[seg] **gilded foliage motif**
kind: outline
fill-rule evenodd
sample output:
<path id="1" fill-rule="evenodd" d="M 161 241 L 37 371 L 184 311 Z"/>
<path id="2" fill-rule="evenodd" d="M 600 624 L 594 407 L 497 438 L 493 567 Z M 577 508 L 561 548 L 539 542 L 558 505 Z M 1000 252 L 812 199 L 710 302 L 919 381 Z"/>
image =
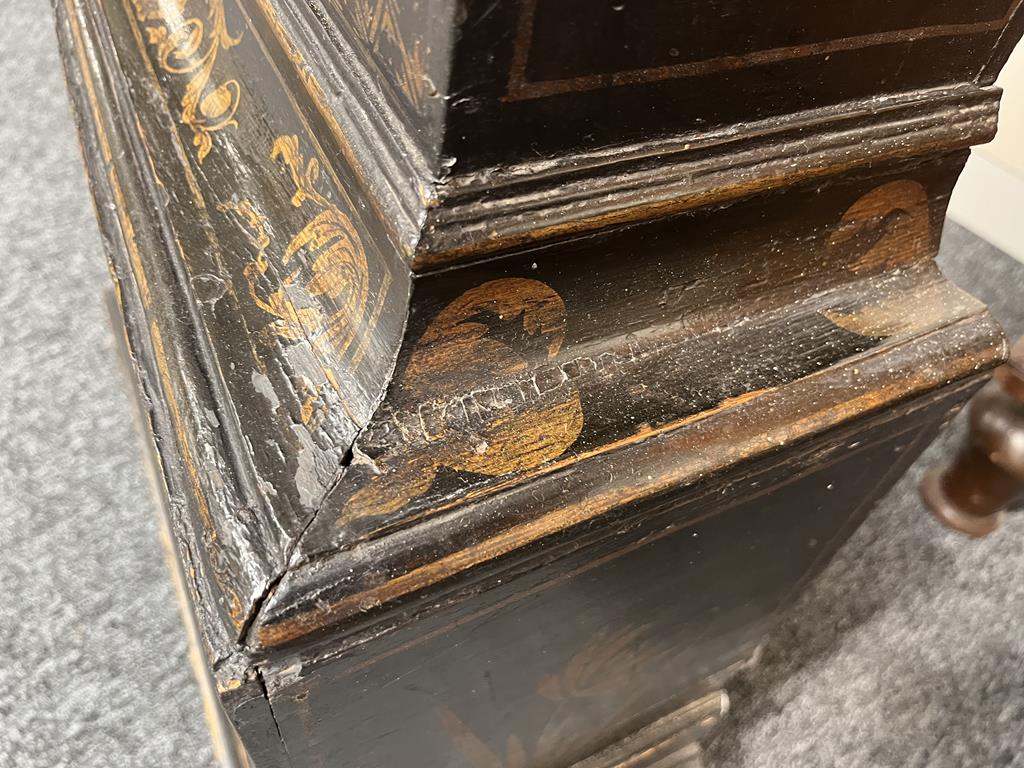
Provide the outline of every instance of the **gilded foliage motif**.
<path id="1" fill-rule="evenodd" d="M 656 655 L 656 651 L 644 637 L 649 634 L 649 626 L 628 626 L 615 630 L 608 628 L 598 631 L 570 660 L 560 674 L 548 675 L 540 681 L 537 692 L 553 702 L 576 698 L 587 698 L 609 694 L 626 684 L 643 662 L 649 661 Z"/>
<path id="2" fill-rule="evenodd" d="M 932 244 L 932 231 L 927 191 L 917 180 L 901 179 L 882 184 L 858 198 L 844 213 L 839 223 L 830 233 L 827 246 L 830 257 L 838 261 L 846 261 L 850 270 L 859 275 L 876 275 L 882 273 L 892 273 L 928 258 Z M 945 295 L 939 285 L 923 293 L 918 293 L 918 303 L 913 314 L 905 313 L 898 295 L 855 310 L 834 309 L 823 313 L 835 324 L 858 335 L 883 338 L 906 331 L 932 317 L 937 323 L 947 310 Z"/>
<path id="3" fill-rule="evenodd" d="M 518 736 L 511 734 L 507 737 L 504 754 L 498 754 L 473 732 L 471 728 L 465 723 L 447 706 L 437 705 L 436 710 L 439 720 L 470 766 L 474 768 L 527 768 L 528 762 L 526 751 Z"/>
<path id="4" fill-rule="evenodd" d="M 426 75 L 424 51 L 420 40 L 414 40 L 410 45 L 403 35 L 399 25 L 400 11 L 397 0 L 343 0 L 342 5 L 348 10 L 363 41 L 374 53 L 381 54 L 386 46 L 397 53 L 397 73 L 402 90 L 417 109 L 421 108 L 428 93 L 429 82 Z"/>
<path id="5" fill-rule="evenodd" d="M 554 707 L 547 715 L 547 723 L 538 735 L 536 743 L 528 751 L 520 737 L 513 733 L 506 735 L 503 751 L 490 746 L 447 706 L 437 705 L 435 711 L 443 727 L 471 768 L 524 768 L 531 763 L 529 753 L 549 755 L 563 749 L 580 726 L 579 717 L 587 717 L 587 702 L 617 701 L 625 712 L 630 708 L 629 691 L 643 675 L 655 674 L 659 668 L 658 661 L 671 650 L 651 640 L 650 627 L 645 625 L 600 630 L 570 658 L 562 670 L 541 678 L 536 692 Z"/>
<path id="6" fill-rule="evenodd" d="M 331 371 L 347 355 L 352 354 L 352 344 L 360 329 L 369 296 L 368 264 L 360 237 L 351 219 L 318 189 L 320 166 L 316 158 L 305 159 L 301 154 L 297 136 L 279 136 L 272 145 L 271 157 L 282 165 L 294 188 L 290 203 L 295 208 L 312 210 L 305 224 L 274 259 L 267 254 L 272 244 L 272 234 L 266 218 L 249 199 L 223 206 L 240 219 L 257 248 L 256 258 L 243 269 L 254 304 L 274 319 L 266 330 L 283 343 L 307 342 L 316 355 L 332 387 L 341 395 L 341 386 Z M 311 404 L 309 416 L 313 418 L 315 410 Z"/>
<path id="7" fill-rule="evenodd" d="M 845 211 L 839 224 L 830 235 L 828 246 L 831 251 L 849 248 L 859 254 L 850 269 L 859 273 L 869 273 L 903 266 L 922 258 L 928 248 L 931 231 L 927 192 L 919 182 L 907 178 L 882 184 L 860 197 Z"/>
<path id="8" fill-rule="evenodd" d="M 484 283 L 461 294 L 434 318 L 416 344 L 403 374 L 399 395 L 400 401 L 418 408 L 424 423 L 424 444 L 399 458 L 391 468 L 386 457 L 377 462 L 382 472 L 350 499 L 341 522 L 362 516 L 387 514 L 401 508 L 408 500 L 427 491 L 440 468 L 496 476 L 536 467 L 563 454 L 577 439 L 583 427 L 582 407 L 577 387 L 560 375 L 548 382 L 533 373 L 528 360 L 551 360 L 557 355 L 565 336 L 566 308 L 556 291 L 535 279 L 507 278 Z M 423 403 L 438 403 L 439 386 L 452 392 L 447 405 L 441 403 L 427 413 Z M 474 418 L 462 419 L 467 407 L 460 393 L 470 393 Z"/>
<path id="9" fill-rule="evenodd" d="M 201 162 L 211 151 L 215 132 L 237 124 L 235 118 L 241 99 L 241 89 L 238 81 L 232 78 L 218 83 L 213 76 L 218 53 L 236 46 L 241 40 L 228 32 L 222 0 L 206 0 L 202 3 L 185 0 L 132 0 L 136 19 L 143 31 L 149 44 L 155 48 L 156 64 L 168 75 L 184 78 L 185 86 L 180 101 L 180 121 L 193 131 L 193 144 L 197 149 L 197 159 Z M 205 6 L 205 13 L 195 13 L 189 9 L 201 4 Z"/>
<path id="10" fill-rule="evenodd" d="M 367 259 L 358 233 L 350 218 L 316 188 L 321 168 L 316 158 L 303 159 L 296 136 L 283 136 L 275 140 L 271 156 L 284 164 L 290 174 L 296 190 L 291 199 L 293 207 L 302 208 L 307 204 L 317 212 L 289 243 L 282 257 L 282 263 L 291 269 L 287 282 L 293 285 L 302 273 L 305 281 L 305 292 L 318 300 L 317 306 L 298 309 L 291 301 L 286 308 L 274 297 L 265 309 L 279 318 L 278 332 L 286 338 L 310 338 L 339 359 L 348 351 L 358 329 L 358 322 L 366 308 L 369 290 Z"/>

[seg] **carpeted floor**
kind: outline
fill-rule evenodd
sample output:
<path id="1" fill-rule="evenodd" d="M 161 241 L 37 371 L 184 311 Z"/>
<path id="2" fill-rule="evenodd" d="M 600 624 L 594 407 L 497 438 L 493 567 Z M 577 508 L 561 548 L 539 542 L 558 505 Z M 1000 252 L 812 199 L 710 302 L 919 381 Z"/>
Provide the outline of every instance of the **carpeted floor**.
<path id="1" fill-rule="evenodd" d="M 108 280 L 75 141 L 46 0 L 8 0 L 0 24 L 0 258 L 5 269 L 0 294 L 0 632 L 0 768 L 210 767 L 212 757 L 164 562 L 102 301 Z M 940 530 L 922 511 L 914 488 L 923 468 L 947 452 L 960 426 L 931 449 L 882 503 L 770 639 L 761 665 L 732 688 L 733 714 L 708 756 L 708 766 L 792 768 L 807 766 L 1024 766 L 1024 519 L 1013 519 L 991 539 L 972 543 Z M 991 304 L 1013 338 L 1024 333 L 1024 268 L 954 227 L 947 233 L 943 262 L 949 274 Z"/>

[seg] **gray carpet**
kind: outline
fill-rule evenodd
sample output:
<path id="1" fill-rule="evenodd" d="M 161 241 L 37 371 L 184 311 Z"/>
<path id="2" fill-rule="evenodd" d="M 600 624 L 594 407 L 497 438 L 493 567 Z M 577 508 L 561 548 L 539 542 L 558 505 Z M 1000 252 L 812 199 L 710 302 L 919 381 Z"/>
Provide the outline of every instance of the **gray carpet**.
<path id="1" fill-rule="evenodd" d="M 75 141 L 46 0 L 5 2 L 0 31 L 0 148 L 0 257 L 5 268 L 0 291 L 0 605 L 0 768 L 209 767 L 213 760 L 164 563 L 101 297 L 108 281 Z M 761 665 L 732 688 L 733 716 L 710 752 L 708 766 L 795 768 L 803 766 L 1024 766 L 1024 577 L 1024 516 L 983 542 L 970 542 L 940 530 L 922 511 L 914 488 L 925 464 L 941 459 L 960 427 L 931 449 L 877 509 L 771 638 Z M 948 273 L 991 304 L 1013 338 L 1024 333 L 1024 268 L 951 227 L 944 258 Z"/>
<path id="2" fill-rule="evenodd" d="M 0 648 L 0 768 L 148 768 L 214 765 L 170 582 L 158 539 L 155 512 L 144 477 L 103 302 L 109 280 L 70 115 L 48 3 L 44 0 L 4 1 L 0 29 L 0 250 L 4 276 L 0 283 Z"/>

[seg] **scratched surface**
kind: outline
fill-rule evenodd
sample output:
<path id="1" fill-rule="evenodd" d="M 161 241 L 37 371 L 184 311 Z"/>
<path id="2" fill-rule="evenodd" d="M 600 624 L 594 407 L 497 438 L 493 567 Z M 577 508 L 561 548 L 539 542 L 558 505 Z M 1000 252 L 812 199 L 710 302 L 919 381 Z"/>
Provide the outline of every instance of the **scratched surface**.
<path id="1" fill-rule="evenodd" d="M 889 42 L 907 42 L 928 37 L 987 33 L 1002 25 L 1015 0 L 984 0 L 972 4 L 940 3 L 912 0 L 895 5 L 885 0 L 861 0 L 855 14 L 836 13 L 834 6 L 809 4 L 796 18 L 755 0 L 725 3 L 684 0 L 649 0 L 643 3 L 591 2 L 587 0 L 528 0 L 526 7 L 532 6 L 530 49 L 539 52 L 535 59 L 527 58 L 524 75 L 527 82 L 536 84 L 577 79 L 577 83 L 562 86 L 610 87 L 615 83 L 609 76 L 630 73 L 635 79 L 685 77 L 720 67 L 750 65 L 825 54 L 836 48 L 864 48 Z M 566 18 L 579 19 L 571 36 L 563 34 Z M 596 83 L 579 83 L 578 79 L 597 75 Z"/>
<path id="2" fill-rule="evenodd" d="M 305 34 L 325 51 L 334 51 L 338 35 L 351 40 L 380 91 L 424 146 L 443 156 L 454 173 L 498 168 L 508 163 L 556 159 L 557 155 L 681 132 L 697 132 L 908 90 L 994 79 L 987 66 L 1006 26 L 1020 13 L 1020 0 L 984 0 L 970 4 L 909 0 L 896 4 L 873 0 L 849 14 L 837 14 L 826 4 L 802 3 L 786 12 L 753 0 L 519 0 L 515 2 L 431 0 L 403 3 L 392 0 L 313 0 Z M 345 56 L 334 53 L 334 66 L 345 66 Z"/>
<path id="3" fill-rule="evenodd" d="M 111 223 L 127 258 L 113 266 L 125 312 L 137 321 L 133 346 L 151 356 L 147 396 L 159 402 L 175 445 L 163 454 L 172 475 L 180 468 L 183 487 L 171 487 L 171 503 L 190 510 L 177 516 L 194 543 L 182 553 L 189 566 L 205 573 L 203 609 L 218 612 L 240 633 L 251 606 L 274 577 L 336 475 L 355 434 L 367 422 L 389 376 L 402 325 L 408 274 L 376 217 L 363 202 L 355 203 L 349 167 L 328 153 L 305 115 L 288 101 L 280 74 L 254 24 L 233 4 L 215 0 L 203 6 L 124 0 L 59 4 L 60 29 L 79 72 L 74 77 L 87 147 L 96 154 L 93 185 L 117 217 Z M 126 123 L 118 110 L 129 106 L 136 118 Z M 127 154 L 134 158 L 129 170 L 116 161 Z M 120 41 L 116 63 L 112 58 L 111 37 Z"/>
<path id="4" fill-rule="evenodd" d="M 937 248 L 937 221 L 952 167 L 939 163 L 884 177 L 825 187 L 810 186 L 790 199 L 753 201 L 720 213 L 698 215 L 533 252 L 498 263 L 416 280 L 407 337 L 390 390 L 367 430 L 355 444 L 356 456 L 314 522 L 302 547 L 305 555 L 351 543 L 417 519 L 499 481 L 506 484 L 550 465 L 550 472 L 598 452 L 652 435 L 674 423 L 808 375 L 873 347 L 912 324 L 952 310 L 965 299 L 938 286 L 913 319 L 895 320 L 898 295 L 862 310 L 855 296 L 866 289 L 842 283 L 927 259 Z M 586 280 L 565 265 L 586 262 Z M 915 291 L 897 279 L 888 290 Z M 735 306 L 746 308 L 737 323 Z M 812 297 L 832 289 L 829 299 Z"/>
<path id="5" fill-rule="evenodd" d="M 848 105 L 850 119 L 780 125 L 778 142 L 748 130 L 749 164 L 729 170 L 713 137 L 702 150 L 720 155 L 706 177 L 733 197 L 699 197 L 687 213 L 509 253 L 453 269 L 411 275 L 409 228 L 436 202 L 422 177 L 378 160 L 370 117 L 342 118 L 332 108 L 348 93 L 353 114 L 383 108 L 372 90 L 321 84 L 306 63 L 316 41 L 274 24 L 272 4 L 222 0 L 64 0 L 55 7 L 101 223 L 166 483 L 174 528 L 220 695 L 258 761 L 329 761 L 351 745 L 336 738 L 390 706 L 374 692 L 357 711 L 351 691 L 331 683 L 357 655 L 366 658 L 369 684 L 391 685 L 388 663 L 409 664 L 412 688 L 427 659 L 482 638 L 551 640 L 552 663 L 611 656 L 616 674 L 647 664 L 624 653 L 643 629 L 624 617 L 651 579 L 650 600 L 669 609 L 687 574 L 659 539 L 701 519 L 701 509 L 730 513 L 701 528 L 714 540 L 712 606 L 695 601 L 650 628 L 656 640 L 695 657 L 660 654 L 633 697 L 620 702 L 626 677 L 593 709 L 573 696 L 581 677 L 501 653 L 502 693 L 491 698 L 507 724 L 478 723 L 456 655 L 443 664 L 452 693 L 435 719 L 470 762 L 525 764 L 572 760 L 671 703 L 667 684 L 692 667 L 702 676 L 735 662 L 810 573 L 827 559 L 865 510 L 1002 353 L 1002 337 L 982 306 L 943 279 L 933 264 L 947 198 L 970 143 L 991 133 L 996 91 L 971 85 L 1017 5 L 994 17 L 921 18 L 903 53 L 871 57 L 904 73 L 905 87 L 964 81 L 957 92 L 906 100 L 877 120 L 864 104 Z M 348 7 L 368 58 L 394 65 L 399 96 L 413 108 L 428 68 L 415 38 L 396 26 L 399 7 L 382 1 Z M 604 637 L 615 653 L 588 651 L 582 636 L 602 633 L 559 583 L 581 584 L 564 567 L 599 553 L 593 576 L 623 633 Z M 840 60 L 834 80 L 804 77 L 817 48 L 790 74 L 824 89 L 782 104 L 791 111 L 877 92 L 885 80 Z M 503 23 L 486 66 L 504 66 L 510 34 L 533 22 L 527 4 L 470 5 L 453 20 L 469 38 Z M 542 121 L 507 134 L 505 162 L 514 162 L 561 97 L 523 98 L 512 90 L 494 102 Z M 400 748 L 442 764 L 445 753 L 415 691 L 399 701 L 416 738 Z M 531 741 L 548 726 L 517 717 L 518 682 L 548 700 L 571 693 L 549 739 Z M 564 145 L 571 119 L 529 149 L 539 155 L 629 138 L 629 127 L 612 118 L 595 136 Z M 552 186 L 509 198 L 527 220 L 561 191 Z M 654 104 L 650 93 L 611 81 L 580 99 L 594 107 L 625 92 Z M 956 39 L 934 81 L 917 78 L 935 40 Z M 359 755 L 390 758 L 373 729 L 360 731 Z M 602 188 L 585 165 L 578 172 L 594 188 L 573 204 L 596 206 Z M 503 593 L 524 606 L 478 623 Z M 748 479 L 761 461 L 776 474 L 763 493 Z M 630 192 L 620 201 L 649 219 L 660 211 Z M 743 542 L 773 541 L 756 571 Z M 379 195 L 381 175 L 408 193 L 389 202 Z M 804 149 L 821 157 L 815 173 L 796 172 Z M 828 29 L 808 36 L 813 46 L 849 33 Z M 861 449 L 857 476 L 835 473 Z M 580 609 L 580 627 L 558 621 L 571 605 Z M 468 162 L 492 163 L 483 139 Z M 747 77 L 764 61 L 726 67 Z M 989 25 L 950 37 L 947 26 Z M 566 180 L 566 167 L 550 167 L 555 186 Z M 405 151 L 400 135 L 379 154 Z M 654 559 L 633 554 L 647 544 L 658 549 Z M 464 214 L 490 210 L 480 198 Z M 685 114 L 667 128 L 688 130 Z M 824 503 L 841 485 L 843 502 Z M 697 162 L 673 170 L 700 174 Z"/>
<path id="6" fill-rule="evenodd" d="M 740 121 L 760 119 L 880 94 L 977 80 L 1012 13 L 1021 11 L 1014 0 L 991 0 L 968 4 L 926 2 L 872 3 L 882 14 L 859 2 L 857 13 L 835 14 L 830 6 L 808 3 L 785 13 L 759 2 L 669 0 L 637 2 L 629 0 L 523 0 L 517 3 L 468 3 L 468 18 L 454 56 L 449 88 L 460 97 L 451 107 L 445 135 L 444 153 L 459 159 L 457 169 L 477 169 L 512 159 L 524 160 L 568 150 L 598 147 L 617 141 L 642 141 L 662 134 L 667 123 L 680 132 L 703 131 Z"/>
<path id="7" fill-rule="evenodd" d="M 713 480 L 698 492 L 652 506 L 620 528 L 639 528 L 639 544 L 623 548 L 615 535 L 602 542 L 581 531 L 559 559 L 559 578 L 547 579 L 540 569 L 503 582 L 485 597 L 416 621 L 411 631 L 364 646 L 330 660 L 290 655 L 267 673 L 276 718 L 295 758 L 325 765 L 360 744 L 356 764 L 467 768 L 571 765 L 657 716 L 704 694 L 727 667 L 746 661 L 780 604 L 816 569 L 845 530 L 859 522 L 886 477 L 898 475 L 934 433 L 936 410 L 948 409 L 943 399 L 922 411 L 807 446 L 800 460 L 780 466 L 778 456 L 751 466 L 721 485 Z M 320 725 L 325 711 L 350 727 L 334 729 Z M 716 515 L 706 514 L 710 502 L 727 497 L 731 502 Z M 394 722 L 382 713 L 401 712 L 402 736 L 394 738 Z M 856 497 L 855 512 L 844 502 Z"/>
<path id="8" fill-rule="evenodd" d="M 601 524 L 604 517 L 645 497 L 673 493 L 726 466 L 791 445 L 852 418 L 972 374 L 1000 357 L 1001 339 L 980 305 L 943 279 L 931 263 L 943 204 L 958 158 L 954 157 L 792 193 L 674 222 L 565 244 L 549 268 L 543 249 L 475 268 L 417 279 L 408 334 L 391 387 L 375 419 L 354 447 L 353 460 L 306 533 L 296 566 L 287 573 L 258 616 L 253 638 L 263 647 L 283 646 L 331 627 L 369 624 L 405 603 L 430 600 L 431 590 L 475 567 L 488 572 L 533 543 L 575 527 Z M 587 282 L 564 267 L 577 259 L 589 265 Z M 715 227 L 727 218 L 718 243 Z"/>

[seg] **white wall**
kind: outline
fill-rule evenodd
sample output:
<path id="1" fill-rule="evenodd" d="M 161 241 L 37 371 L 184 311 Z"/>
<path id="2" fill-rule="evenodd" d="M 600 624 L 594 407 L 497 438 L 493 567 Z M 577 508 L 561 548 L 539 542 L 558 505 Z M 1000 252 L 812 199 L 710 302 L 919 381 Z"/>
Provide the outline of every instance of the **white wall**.
<path id="1" fill-rule="evenodd" d="M 955 190 L 949 208 L 949 216 L 1006 252 L 1024 261 L 1024 44 L 1019 44 L 996 82 L 1004 89 L 997 138 L 990 144 L 975 148 Z"/>

